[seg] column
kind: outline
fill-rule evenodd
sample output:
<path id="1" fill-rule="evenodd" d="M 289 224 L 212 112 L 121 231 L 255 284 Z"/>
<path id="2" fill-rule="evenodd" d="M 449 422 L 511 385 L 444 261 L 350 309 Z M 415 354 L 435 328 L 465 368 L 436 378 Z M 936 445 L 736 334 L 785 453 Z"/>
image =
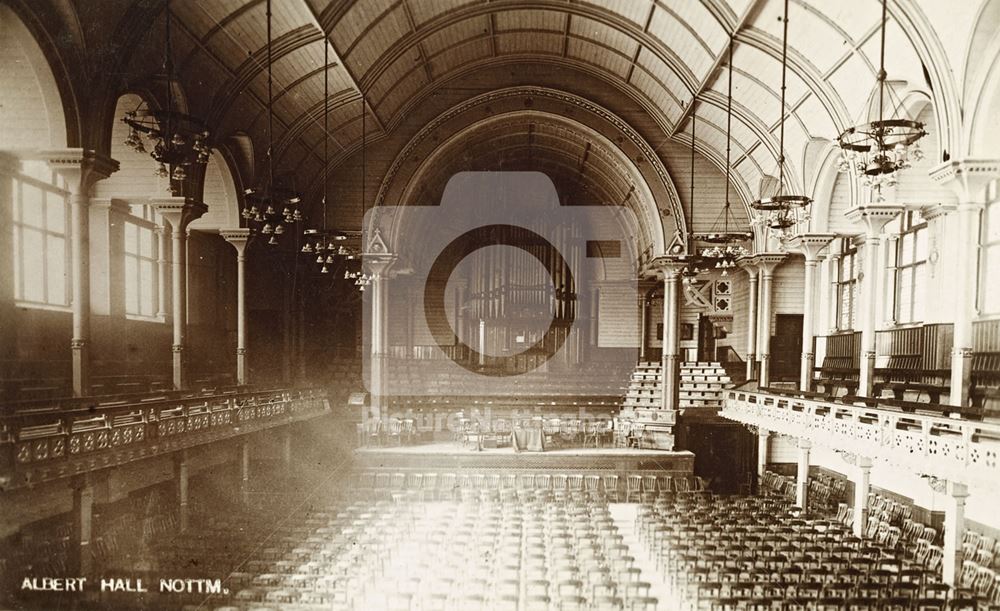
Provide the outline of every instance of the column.
<path id="1" fill-rule="evenodd" d="M 806 439 L 800 438 L 798 441 L 798 457 L 796 487 L 796 505 L 802 508 L 803 512 L 808 512 L 808 494 L 809 476 L 811 441 Z"/>
<path id="2" fill-rule="evenodd" d="M 885 225 L 893 220 L 904 209 L 900 205 L 881 203 L 871 203 L 851 209 L 846 213 L 846 217 L 853 222 L 863 224 L 865 230 L 864 277 L 861 281 L 859 298 L 861 335 L 861 353 L 858 395 L 871 396 L 874 383 L 876 324 L 879 305 L 878 276 L 884 272 L 884 266 L 880 266 L 880 235 Z"/>
<path id="3" fill-rule="evenodd" d="M 747 333 L 746 376 L 747 380 L 756 378 L 757 327 L 758 285 L 758 266 L 753 256 L 745 259 L 741 259 L 738 263 L 748 275 L 748 308 Z"/>
<path id="4" fill-rule="evenodd" d="M 957 211 L 950 214 L 957 215 L 958 227 L 957 239 L 951 247 L 955 252 L 954 267 L 948 271 L 955 277 L 953 297 L 954 327 L 949 404 L 968 407 L 972 375 L 972 360 L 973 348 L 972 323 L 976 315 L 976 295 L 978 263 L 979 225 L 979 215 L 987 203 L 987 185 L 1000 175 L 1000 160 L 976 159 L 945 162 L 931 170 L 930 175 L 941 184 L 951 187 L 958 197 Z"/>
<path id="5" fill-rule="evenodd" d="M 384 369 L 387 358 L 386 333 L 385 326 L 386 322 L 385 309 L 388 273 L 390 268 L 396 259 L 396 255 L 388 254 L 383 248 L 363 255 L 364 264 L 372 278 L 370 288 L 371 301 L 370 362 L 370 378 L 371 410 L 374 417 L 379 419 L 383 418 Z"/>
<path id="6" fill-rule="evenodd" d="M 245 436 L 238 441 L 239 479 L 239 488 L 242 500 L 246 504 L 249 500 L 250 459 L 250 450 L 249 441 Z"/>
<path id="7" fill-rule="evenodd" d="M 207 211 L 207 205 L 185 197 L 154 198 L 151 203 L 171 227 L 172 245 L 172 260 L 171 271 L 172 293 L 171 303 L 172 307 L 173 335 L 172 353 L 173 369 L 173 384 L 175 389 L 185 389 L 187 382 L 186 378 L 184 352 L 186 324 L 186 271 L 187 267 L 186 254 L 186 244 L 187 226 Z"/>
<path id="8" fill-rule="evenodd" d="M 759 387 L 765 387 L 770 384 L 769 371 L 771 321 L 772 317 L 771 288 L 774 270 L 785 258 L 785 254 L 765 253 L 755 257 L 761 275 L 760 286 L 760 336 L 758 340 L 758 351 L 760 360 Z"/>
<path id="9" fill-rule="evenodd" d="M 946 497 L 943 538 L 942 578 L 945 583 L 954 586 L 958 585 L 964 559 L 962 543 L 965 526 L 965 509 L 966 499 L 969 495 L 968 489 L 966 485 L 948 480 L 945 486 L 945 493 Z"/>
<path id="10" fill-rule="evenodd" d="M 590 345 L 596 349 L 599 345 L 599 335 L 600 295 L 600 289 L 597 285 L 591 288 L 590 296 L 591 295 L 589 311 L 590 315 L 590 336 L 591 340 Z"/>
<path id="11" fill-rule="evenodd" d="M 870 474 L 872 463 L 869 457 L 855 456 L 856 476 L 854 483 L 853 534 L 860 538 L 866 532 L 869 513 L 868 502 L 868 497 L 870 490 Z"/>
<path id="12" fill-rule="evenodd" d="M 640 287 L 639 293 L 640 323 L 640 334 L 639 361 L 645 361 L 647 357 L 648 329 L 648 292 Z"/>
<path id="13" fill-rule="evenodd" d="M 86 475 L 77 476 L 72 483 L 73 504 L 72 515 L 73 522 L 72 539 L 69 551 L 69 573 L 76 576 L 89 576 L 93 568 L 93 551 L 90 545 L 92 536 L 93 502 L 94 494 L 90 476 Z"/>
<path id="14" fill-rule="evenodd" d="M 757 464 L 757 472 L 758 478 L 763 477 L 767 467 L 769 456 L 769 441 L 771 433 L 766 429 L 758 429 Z"/>
<path id="15" fill-rule="evenodd" d="M 165 320 L 168 315 L 168 291 L 167 284 L 168 280 L 167 265 L 167 256 L 168 246 L 167 229 L 166 225 L 157 225 L 155 232 L 157 237 L 157 308 L 156 317 L 161 320 Z"/>
<path id="16" fill-rule="evenodd" d="M 673 257 L 662 257 L 654 261 L 655 267 L 663 274 L 664 285 L 662 361 L 662 380 L 661 407 L 665 410 L 676 411 L 679 406 L 679 377 L 681 356 L 679 346 L 679 301 L 681 272 L 687 264 L 683 260 Z"/>
<path id="17" fill-rule="evenodd" d="M 804 268 L 803 324 L 800 379 L 799 389 L 806 392 L 811 390 L 815 357 L 813 349 L 815 304 L 815 282 L 816 268 L 820 258 L 819 254 L 834 238 L 834 234 L 803 234 L 793 238 L 791 246 L 802 253 L 805 259 Z"/>
<path id="18" fill-rule="evenodd" d="M 282 465 L 286 471 L 291 471 L 292 467 L 293 437 L 291 427 L 290 425 L 284 427 L 281 433 L 281 447 Z"/>
<path id="19" fill-rule="evenodd" d="M 181 450 L 174 454 L 173 461 L 178 507 L 178 512 L 180 531 L 187 531 L 189 524 L 189 517 L 188 504 L 189 494 L 188 479 L 189 475 L 188 460 L 188 454 L 187 450 Z"/>
<path id="20" fill-rule="evenodd" d="M 110 158 L 89 150 L 77 149 L 44 151 L 41 156 L 55 172 L 66 180 L 69 192 L 70 222 L 72 329 L 71 347 L 72 355 L 72 383 L 74 396 L 84 396 L 90 393 L 90 361 L 89 354 L 90 332 L 89 206 L 92 187 L 96 182 L 109 176 L 118 169 L 118 163 Z"/>
<path id="21" fill-rule="evenodd" d="M 236 358 L 236 379 L 238 385 L 248 385 L 246 354 L 246 309 L 245 286 L 245 251 L 250 232 L 247 228 L 220 229 L 220 235 L 235 248 L 237 256 L 237 335 Z"/>

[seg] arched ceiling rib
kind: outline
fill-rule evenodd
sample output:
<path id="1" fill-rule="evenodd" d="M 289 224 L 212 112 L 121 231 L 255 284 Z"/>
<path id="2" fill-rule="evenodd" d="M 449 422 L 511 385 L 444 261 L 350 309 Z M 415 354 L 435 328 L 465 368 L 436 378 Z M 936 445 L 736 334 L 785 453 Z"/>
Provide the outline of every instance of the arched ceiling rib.
<path id="1" fill-rule="evenodd" d="M 730 35 L 734 37 L 734 134 L 738 139 L 731 166 L 749 186 L 757 185 L 763 175 L 777 173 L 782 0 L 491 0 L 367 0 L 353 3 L 336 0 L 274 0 L 275 76 L 278 152 L 304 149 L 315 158 L 322 149 L 322 44 L 328 44 L 331 58 L 331 133 L 339 148 L 350 150 L 358 143 L 358 101 L 364 92 L 371 133 L 383 134 L 405 116 L 408 107 L 430 95 L 450 77 L 474 65 L 527 57 L 586 68 L 634 93 L 670 137 L 684 142 L 693 112 L 707 129 L 697 144 L 710 159 L 725 159 L 725 106 Z M 862 116 L 878 62 L 879 3 L 875 0 L 792 0 L 789 23 L 789 68 L 785 144 L 786 172 L 798 186 L 811 183 L 802 163 L 809 142 L 834 138 L 841 129 Z M 257 102 L 255 121 L 261 120 L 266 78 L 264 62 L 264 0 L 175 0 L 173 6 L 190 38 L 182 65 L 194 69 L 203 56 L 226 66 L 230 81 L 221 86 L 210 107 L 229 126 L 249 117 L 232 117 L 238 101 L 248 96 Z M 925 88 L 923 69 L 916 51 L 897 21 L 894 8 L 887 28 L 890 78 L 906 81 L 910 88 Z"/>

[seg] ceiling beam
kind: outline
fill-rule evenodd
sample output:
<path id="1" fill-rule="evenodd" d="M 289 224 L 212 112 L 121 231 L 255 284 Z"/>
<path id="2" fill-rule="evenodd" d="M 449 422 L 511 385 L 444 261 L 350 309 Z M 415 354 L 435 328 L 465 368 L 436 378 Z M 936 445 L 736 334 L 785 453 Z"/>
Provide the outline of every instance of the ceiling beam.
<path id="1" fill-rule="evenodd" d="M 728 44 L 715 58 L 711 67 L 706 73 L 694 91 L 692 97 L 692 103 L 683 106 L 681 115 L 671 129 L 671 138 L 679 134 L 684 124 L 691 115 L 694 109 L 693 101 L 713 85 L 718 74 L 727 61 L 728 57 Z M 766 0 L 752 0 L 731 30 L 730 35 L 734 40 L 738 33 L 751 24 L 762 9 Z"/>

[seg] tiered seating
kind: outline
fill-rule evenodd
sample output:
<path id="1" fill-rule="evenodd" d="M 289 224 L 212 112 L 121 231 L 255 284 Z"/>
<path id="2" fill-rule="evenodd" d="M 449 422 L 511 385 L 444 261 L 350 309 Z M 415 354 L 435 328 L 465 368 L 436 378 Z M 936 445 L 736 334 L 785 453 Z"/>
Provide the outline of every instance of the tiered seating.
<path id="1" fill-rule="evenodd" d="M 637 518 L 638 527 L 670 586 L 670 598 L 683 609 L 946 609 L 951 588 L 940 582 L 936 572 L 906 558 L 895 548 L 853 537 L 843 525 L 831 520 L 802 518 L 786 498 L 774 497 L 728 497 L 711 499 L 694 497 L 649 503 L 641 508 Z"/>
<path id="2" fill-rule="evenodd" d="M 982 600 L 986 600 L 995 605 L 1000 605 L 1000 560 L 998 556 L 1000 552 L 1000 543 L 990 538 L 968 529 L 964 534 L 963 541 L 963 549 L 964 559 L 960 582 L 961 586 L 972 591 Z"/>
<path id="3" fill-rule="evenodd" d="M 809 504 L 808 510 L 810 514 L 823 515 L 832 513 L 840 505 L 846 506 L 843 502 L 846 496 L 846 481 L 821 473 L 810 477 L 807 497 Z M 761 478 L 760 488 L 761 494 L 778 496 L 793 502 L 796 498 L 796 478 L 766 471 Z"/>
<path id="4" fill-rule="evenodd" d="M 697 476 L 691 478 L 644 472 L 633 472 L 621 479 L 617 474 L 579 472 L 561 473 L 521 471 L 513 472 L 398 472 L 363 470 L 352 476 L 351 491 L 354 499 L 371 501 L 392 500 L 449 501 L 518 502 L 522 503 L 545 500 L 584 502 L 637 502 L 643 499 L 651 500 L 659 497 L 694 496 L 707 494 L 706 482 Z"/>
<path id="5" fill-rule="evenodd" d="M 723 403 L 723 396 L 722 391 L 731 381 L 725 369 L 719 362 L 687 362 L 681 364 L 679 398 L 679 405 L 681 409 L 702 408 L 717 410 L 721 408 Z"/>

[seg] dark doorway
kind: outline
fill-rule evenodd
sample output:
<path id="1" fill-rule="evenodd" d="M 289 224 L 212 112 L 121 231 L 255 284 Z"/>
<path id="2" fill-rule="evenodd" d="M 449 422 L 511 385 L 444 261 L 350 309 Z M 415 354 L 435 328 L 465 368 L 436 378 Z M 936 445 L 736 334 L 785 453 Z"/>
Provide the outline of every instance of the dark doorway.
<path id="1" fill-rule="evenodd" d="M 793 381 L 798 379 L 800 367 L 802 337 L 803 333 L 803 314 L 777 314 L 775 318 L 775 329 L 774 334 L 771 338 L 770 350 L 771 356 L 771 381 Z"/>
<path id="2" fill-rule="evenodd" d="M 741 424 L 714 417 L 693 417 L 687 415 L 681 417 L 677 429 L 677 449 L 690 451 L 695 454 L 694 469 L 695 474 L 708 480 L 712 491 L 721 494 L 750 494 L 753 489 L 756 465 L 756 437 Z"/>
<path id="3" fill-rule="evenodd" d="M 716 349 L 715 330 L 714 323 L 702 313 L 699 317 L 698 346 L 698 353 L 697 360 L 700 362 L 712 362 L 716 360 Z"/>

